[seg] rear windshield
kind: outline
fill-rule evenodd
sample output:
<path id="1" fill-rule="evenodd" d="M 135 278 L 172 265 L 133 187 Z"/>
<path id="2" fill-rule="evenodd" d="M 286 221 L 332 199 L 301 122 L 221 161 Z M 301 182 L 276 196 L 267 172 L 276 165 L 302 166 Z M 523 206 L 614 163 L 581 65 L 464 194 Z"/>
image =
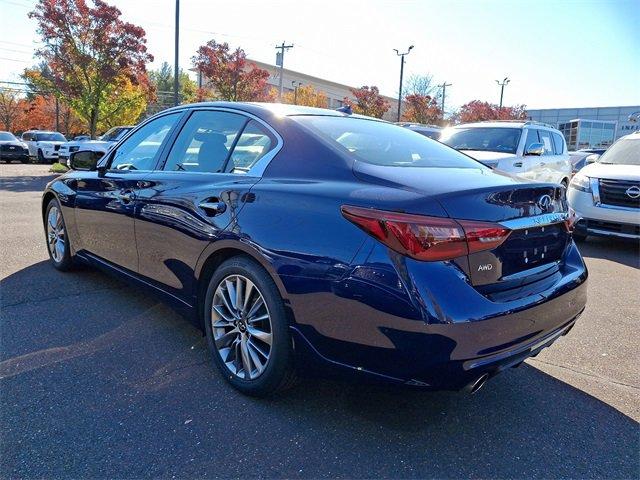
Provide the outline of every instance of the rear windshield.
<path id="1" fill-rule="evenodd" d="M 613 144 L 598 160 L 599 163 L 610 164 L 633 165 L 640 165 L 640 138 L 638 139 L 622 139 Z"/>
<path id="2" fill-rule="evenodd" d="M 440 139 L 440 141 L 458 150 L 489 151 L 515 154 L 520 140 L 522 129 L 518 128 L 503 128 L 481 127 L 475 127 L 473 128 L 456 128 L 444 131 Z"/>
<path id="3" fill-rule="evenodd" d="M 55 141 L 66 142 L 65 138 L 62 134 L 55 132 L 51 133 L 37 133 L 36 136 L 37 141 Z"/>
<path id="4" fill-rule="evenodd" d="M 0 141 L 15 141 L 17 140 L 15 136 L 12 134 L 8 132 L 0 132 Z"/>
<path id="5" fill-rule="evenodd" d="M 375 165 L 403 167 L 441 167 L 464 168 L 485 168 L 478 162 L 448 147 L 406 128 L 383 122 L 351 117 L 311 116 L 295 116 L 291 117 L 321 137 L 331 142 L 358 160 Z"/>

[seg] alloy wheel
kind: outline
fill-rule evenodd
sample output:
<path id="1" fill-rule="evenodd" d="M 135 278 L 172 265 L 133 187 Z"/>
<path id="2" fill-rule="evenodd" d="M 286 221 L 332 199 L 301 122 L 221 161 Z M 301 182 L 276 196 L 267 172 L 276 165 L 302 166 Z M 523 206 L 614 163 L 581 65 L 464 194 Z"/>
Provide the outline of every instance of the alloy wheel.
<path id="1" fill-rule="evenodd" d="M 52 206 L 49 211 L 47 221 L 47 236 L 49 252 L 56 263 L 60 263 L 64 258 L 66 242 L 63 220 L 60 210 L 57 206 Z"/>
<path id="2" fill-rule="evenodd" d="M 255 284 L 245 276 L 234 274 L 226 277 L 219 283 L 213 297 L 211 316 L 211 323 L 215 347 L 227 369 L 236 376 L 245 380 L 254 380 L 262 374 L 267 366 L 270 357 L 272 344 L 272 329 L 269 311 L 263 296 Z"/>

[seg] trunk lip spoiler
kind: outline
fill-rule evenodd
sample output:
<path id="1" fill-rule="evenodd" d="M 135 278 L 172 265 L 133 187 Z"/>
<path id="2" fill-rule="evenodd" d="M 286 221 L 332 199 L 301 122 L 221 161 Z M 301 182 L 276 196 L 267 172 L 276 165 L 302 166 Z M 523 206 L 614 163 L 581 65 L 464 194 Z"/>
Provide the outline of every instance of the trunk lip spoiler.
<path id="1" fill-rule="evenodd" d="M 511 230 L 517 230 L 529 228 L 541 227 L 564 222 L 569 219 L 570 215 L 569 212 L 556 212 L 554 213 L 550 213 L 527 217 L 520 217 L 500 222 L 496 222 L 500 225 Z"/>

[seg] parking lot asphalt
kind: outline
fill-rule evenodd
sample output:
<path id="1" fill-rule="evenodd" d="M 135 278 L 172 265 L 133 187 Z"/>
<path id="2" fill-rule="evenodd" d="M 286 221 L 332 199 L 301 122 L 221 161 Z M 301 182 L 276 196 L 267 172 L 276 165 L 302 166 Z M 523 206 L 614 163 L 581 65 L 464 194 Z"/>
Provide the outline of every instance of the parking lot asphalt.
<path id="1" fill-rule="evenodd" d="M 478 394 L 420 392 L 308 379 L 279 399 L 260 400 L 244 397 L 229 387 L 211 365 L 202 334 L 156 298 L 89 268 L 61 274 L 48 264 L 40 213 L 40 191 L 54 176 L 40 165 L 0 165 L 0 477 L 5 478 L 281 477 L 506 478 L 638 478 L 640 474 L 640 347 L 640 264 L 637 245 L 598 238 L 579 245 L 590 271 L 588 307 L 575 328 L 536 358 L 491 380 Z"/>

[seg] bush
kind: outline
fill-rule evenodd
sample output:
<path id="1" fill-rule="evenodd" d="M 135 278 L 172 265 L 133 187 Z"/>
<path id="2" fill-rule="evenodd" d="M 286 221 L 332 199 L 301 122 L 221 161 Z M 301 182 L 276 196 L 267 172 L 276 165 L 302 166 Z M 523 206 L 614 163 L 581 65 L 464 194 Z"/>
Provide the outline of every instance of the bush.
<path id="1" fill-rule="evenodd" d="M 68 171 L 68 167 L 60 163 L 54 163 L 51 167 L 49 171 L 55 173 L 64 173 Z"/>

